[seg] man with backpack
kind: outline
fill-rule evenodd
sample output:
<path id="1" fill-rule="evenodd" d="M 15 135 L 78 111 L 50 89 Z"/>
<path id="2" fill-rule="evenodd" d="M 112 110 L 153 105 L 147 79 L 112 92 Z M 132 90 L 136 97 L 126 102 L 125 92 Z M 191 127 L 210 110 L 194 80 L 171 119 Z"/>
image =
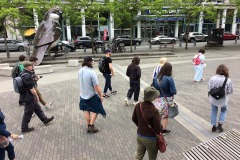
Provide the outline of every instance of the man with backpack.
<path id="1" fill-rule="evenodd" d="M 117 91 L 113 90 L 112 91 L 111 80 L 112 76 L 114 76 L 114 73 L 112 63 L 112 59 L 110 58 L 112 54 L 112 51 L 110 49 L 106 49 L 105 51 L 106 55 L 104 58 L 104 65 L 105 69 L 104 70 L 103 75 L 105 79 L 105 84 L 104 88 L 103 97 L 107 98 L 110 96 L 108 95 L 107 94 L 107 90 L 109 89 L 112 95 L 116 94 Z"/>
<path id="2" fill-rule="evenodd" d="M 22 79 L 23 84 L 25 89 L 25 93 L 21 93 L 20 95 L 22 99 L 25 103 L 24 113 L 21 126 L 21 130 L 23 133 L 26 132 L 30 132 L 34 130 L 33 126 L 32 128 L 31 126 L 30 129 L 28 125 L 32 117 L 33 111 L 45 125 L 48 125 L 54 118 L 54 116 L 50 117 L 52 118 L 47 118 L 38 103 L 39 102 L 39 98 L 36 91 L 34 87 L 35 85 L 35 83 L 33 79 L 33 71 L 32 73 L 34 63 L 29 61 L 24 61 L 26 62 L 23 62 L 24 69 L 20 76 Z"/>
<path id="3" fill-rule="evenodd" d="M 203 81 L 203 67 L 206 65 L 204 59 L 205 61 L 205 55 L 204 57 L 205 51 L 204 49 L 200 49 L 198 54 L 195 55 L 193 59 L 193 63 L 195 71 L 194 81 L 193 81 L 194 83 Z"/>
<path id="4" fill-rule="evenodd" d="M 11 75 L 13 79 L 19 76 L 20 74 L 24 69 L 24 67 L 22 63 L 26 60 L 26 57 L 24 55 L 20 55 L 19 58 L 19 60 L 15 65 L 12 70 Z M 21 98 L 20 96 L 19 101 L 19 106 L 21 106 L 25 105 L 25 104 Z"/>

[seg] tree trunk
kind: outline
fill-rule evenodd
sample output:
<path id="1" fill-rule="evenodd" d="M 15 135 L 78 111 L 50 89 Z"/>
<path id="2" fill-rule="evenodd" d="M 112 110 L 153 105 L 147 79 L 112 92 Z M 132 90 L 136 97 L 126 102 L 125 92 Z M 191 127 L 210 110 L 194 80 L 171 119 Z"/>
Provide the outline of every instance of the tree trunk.
<path id="1" fill-rule="evenodd" d="M 92 53 L 94 56 L 95 58 L 95 51 L 94 53 L 95 45 L 93 39 L 92 25 L 92 18 L 90 21 L 90 26 L 91 38 L 92 52 Z"/>
<path id="2" fill-rule="evenodd" d="M 189 29 L 190 25 L 188 19 L 187 22 L 186 30 L 185 34 L 186 32 L 186 37 L 185 50 L 189 49 L 188 48 L 188 41 L 189 33 Z"/>
<path id="3" fill-rule="evenodd" d="M 131 38 L 130 45 L 130 52 L 133 52 L 132 47 L 133 34 L 132 33 L 133 29 L 131 28 L 133 28 L 131 24 L 130 29 L 130 34 Z"/>
<path id="4" fill-rule="evenodd" d="M 5 49 L 6 47 L 7 58 L 10 58 L 10 53 L 8 49 L 7 40 L 7 33 L 6 28 L 6 24 L 4 21 L 4 27 L 3 25 L 4 30 L 3 28 L 4 35 Z"/>

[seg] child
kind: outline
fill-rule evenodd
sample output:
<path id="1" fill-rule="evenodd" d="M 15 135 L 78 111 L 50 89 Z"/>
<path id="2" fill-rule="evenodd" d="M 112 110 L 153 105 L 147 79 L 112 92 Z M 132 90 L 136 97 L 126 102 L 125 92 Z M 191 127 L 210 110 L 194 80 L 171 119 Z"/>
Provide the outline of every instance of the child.
<path id="1" fill-rule="evenodd" d="M 10 137 L 14 139 L 18 139 L 20 137 L 16 134 L 13 134 L 7 131 L 6 129 L 6 125 L 4 121 L 5 116 L 4 115 L 1 111 L 1 108 L 0 110 L 0 135 L 6 137 L 6 138 Z M 5 151 L 7 151 L 9 160 L 14 160 L 15 158 L 15 154 L 13 145 L 11 143 L 10 141 L 7 147 L 3 148 L 0 147 L 0 160 L 4 160 L 5 158 Z"/>

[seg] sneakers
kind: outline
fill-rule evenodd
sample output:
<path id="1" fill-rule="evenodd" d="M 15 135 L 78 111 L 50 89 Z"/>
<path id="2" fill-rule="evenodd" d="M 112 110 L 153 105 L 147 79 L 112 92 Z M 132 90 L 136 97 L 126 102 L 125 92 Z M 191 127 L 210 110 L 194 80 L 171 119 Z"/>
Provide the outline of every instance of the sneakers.
<path id="1" fill-rule="evenodd" d="M 89 124 L 88 126 L 87 133 L 95 133 L 99 132 L 99 128 L 98 130 L 94 125 Z"/>
<path id="2" fill-rule="evenodd" d="M 34 131 L 34 128 L 33 127 L 29 128 L 20 130 L 23 132 L 21 133 L 25 133 L 29 132 Z"/>
<path id="3" fill-rule="evenodd" d="M 125 106 L 128 106 L 129 104 L 129 98 L 125 98 Z"/>
<path id="4" fill-rule="evenodd" d="M 218 123 L 217 129 L 219 132 L 223 132 L 222 124 L 220 123 Z"/>
<path id="5" fill-rule="evenodd" d="M 112 96 L 113 95 L 117 93 L 117 91 L 113 90 L 111 92 Z"/>
<path id="6" fill-rule="evenodd" d="M 134 106 L 140 102 L 138 101 L 134 101 L 133 104 Z"/>
<path id="7" fill-rule="evenodd" d="M 170 130 L 164 129 L 166 130 L 162 130 L 162 134 L 165 135 L 172 133 L 171 132 L 171 130 Z"/>
<path id="8" fill-rule="evenodd" d="M 53 102 L 50 102 L 46 104 L 45 107 L 46 111 L 50 106 L 51 108 L 52 103 Z"/>
<path id="9" fill-rule="evenodd" d="M 217 128 L 215 125 L 212 127 L 212 132 L 215 132 Z"/>
<path id="10" fill-rule="evenodd" d="M 103 97 L 106 98 L 111 97 L 109 95 L 105 94 L 104 93 Z"/>
<path id="11" fill-rule="evenodd" d="M 52 118 L 46 118 L 48 119 L 43 122 L 46 126 L 50 124 L 49 123 L 54 119 L 54 116 L 50 117 Z"/>

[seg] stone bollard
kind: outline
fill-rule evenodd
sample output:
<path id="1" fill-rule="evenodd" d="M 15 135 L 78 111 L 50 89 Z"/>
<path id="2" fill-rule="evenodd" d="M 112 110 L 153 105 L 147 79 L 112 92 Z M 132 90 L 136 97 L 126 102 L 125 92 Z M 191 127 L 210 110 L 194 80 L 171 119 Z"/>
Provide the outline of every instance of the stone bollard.
<path id="1" fill-rule="evenodd" d="M 136 43 L 134 46 L 134 50 L 136 50 Z"/>
<path id="2" fill-rule="evenodd" d="M 84 47 L 84 53 L 86 53 L 86 47 Z"/>
<path id="3" fill-rule="evenodd" d="M 153 44 L 149 43 L 149 49 L 152 49 L 152 45 Z"/>
<path id="4" fill-rule="evenodd" d="M 196 46 L 196 39 L 194 42 L 194 46 Z"/>

